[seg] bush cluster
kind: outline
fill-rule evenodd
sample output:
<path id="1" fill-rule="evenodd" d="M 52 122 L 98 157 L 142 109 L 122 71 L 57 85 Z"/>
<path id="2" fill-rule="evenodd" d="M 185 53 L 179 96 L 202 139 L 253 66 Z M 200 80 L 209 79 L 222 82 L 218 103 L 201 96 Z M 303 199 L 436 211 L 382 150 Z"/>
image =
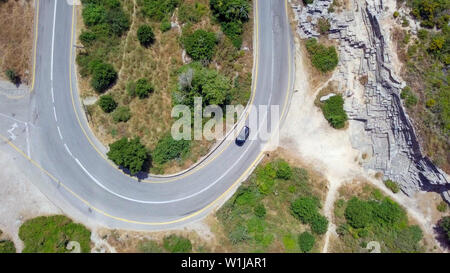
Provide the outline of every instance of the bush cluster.
<path id="1" fill-rule="evenodd" d="M 406 252 L 415 252 L 420 251 L 420 247 L 419 243 L 423 236 L 421 229 L 417 226 L 409 226 L 406 211 L 396 203 L 390 199 L 382 196 L 374 200 L 363 200 L 356 197 L 351 198 L 346 204 L 344 214 L 346 220 L 346 224 L 340 226 L 337 231 L 340 236 L 346 236 L 347 233 L 354 238 L 369 238 L 366 240 L 378 240 L 383 241 L 384 245 L 391 251 Z"/>
<path id="2" fill-rule="evenodd" d="M 112 66 L 104 61 L 114 44 L 118 43 L 119 38 L 129 29 L 130 25 L 129 18 L 124 11 L 121 1 L 117 0 L 82 0 L 83 7 L 82 14 L 83 21 L 88 30 L 83 30 L 79 37 L 81 42 L 85 47 L 85 52 L 77 55 L 77 62 L 80 67 L 80 74 L 84 77 L 91 76 L 91 85 L 94 90 L 101 93 L 108 89 L 114 84 L 117 77 L 117 73 Z"/>
<path id="3" fill-rule="evenodd" d="M 169 134 L 159 140 L 155 148 L 152 153 L 153 162 L 160 165 L 177 158 L 185 156 L 189 153 L 190 149 L 191 142 L 188 140 L 176 140 Z"/>
<path id="4" fill-rule="evenodd" d="M 57 215 L 53 216 L 42 216 L 26 221 L 19 229 L 19 238 L 23 241 L 25 246 L 22 252 L 25 253 L 65 253 L 70 252 L 71 251 L 65 248 L 70 241 L 75 241 L 79 243 L 82 252 L 90 252 L 90 239 L 91 233 L 87 228 L 80 224 L 76 224 L 70 219 L 62 215 Z"/>
<path id="5" fill-rule="evenodd" d="M 342 97 L 343 96 L 339 94 L 334 96 L 333 96 L 325 101 L 322 105 L 321 108 L 325 118 L 330 124 L 333 128 L 339 129 L 344 127 L 348 117 L 344 109 L 344 101 Z"/>
<path id="6" fill-rule="evenodd" d="M 319 44 L 315 38 L 307 39 L 306 46 L 307 50 L 311 58 L 311 61 L 314 67 L 316 67 L 319 71 L 324 72 L 328 72 L 334 70 L 338 63 L 338 55 L 336 50 L 334 46 L 327 47 L 321 44 Z"/>
<path id="7" fill-rule="evenodd" d="M 161 21 L 165 18 L 170 17 L 173 12 L 179 4 L 181 0 L 141 0 L 140 2 L 142 14 L 155 21 Z"/>
<path id="8" fill-rule="evenodd" d="M 409 108 L 416 105 L 418 101 L 417 97 L 413 92 L 409 86 L 407 86 L 402 89 L 400 96 L 404 101 L 406 106 Z"/>
<path id="9" fill-rule="evenodd" d="M 215 53 L 215 49 L 217 42 L 217 38 L 215 32 L 210 32 L 200 29 L 193 32 L 187 34 L 183 32 L 182 41 L 183 45 L 186 50 L 186 52 L 193 60 L 198 61 L 207 62 L 211 61 Z"/>
<path id="10" fill-rule="evenodd" d="M 149 94 L 153 92 L 154 90 L 154 86 L 150 83 L 148 79 L 144 78 L 140 78 L 142 79 L 139 79 L 135 82 L 129 82 L 127 85 L 127 90 L 128 94 L 132 97 L 137 96 L 141 99 L 143 99 L 149 96 Z"/>
<path id="11" fill-rule="evenodd" d="M 7 69 L 5 72 L 5 74 L 8 79 L 11 83 L 16 84 L 20 82 L 20 78 L 17 74 L 13 69 Z"/>
<path id="12" fill-rule="evenodd" d="M 400 190 L 400 188 L 397 182 L 393 181 L 389 179 L 389 180 L 384 181 L 384 183 L 388 189 L 389 188 L 393 193 L 398 193 Z"/>
<path id="13" fill-rule="evenodd" d="M 137 32 L 137 36 L 139 41 L 142 46 L 147 47 L 151 45 L 154 42 L 155 38 L 155 36 L 152 27 L 148 25 L 142 25 L 138 28 Z"/>
<path id="14" fill-rule="evenodd" d="M 450 216 L 446 216 L 442 218 L 439 223 L 439 227 L 445 232 L 448 240 L 450 243 Z"/>
<path id="15" fill-rule="evenodd" d="M 117 108 L 116 109 L 112 114 L 113 121 L 117 123 L 120 122 L 127 122 L 131 117 L 131 115 L 130 108 L 126 106 L 121 106 Z"/>
<path id="16" fill-rule="evenodd" d="M 182 2 L 179 8 L 178 13 L 178 19 L 182 24 L 189 23 L 196 23 L 200 21 L 201 19 L 207 12 L 208 11 L 207 6 L 199 2 L 191 3 L 186 2 Z"/>
<path id="17" fill-rule="evenodd" d="M 320 202 L 317 198 L 313 197 L 300 197 L 291 203 L 291 210 L 294 216 L 295 216 L 302 221 L 302 223 L 310 225 L 312 231 L 317 234 L 323 234 L 327 231 L 328 227 L 328 221 L 326 217 L 322 216 L 319 212 Z"/>
<path id="18" fill-rule="evenodd" d="M 233 44 L 236 48 L 240 48 L 242 45 L 242 39 L 243 27 L 244 23 L 248 21 L 249 17 L 250 7 L 248 0 L 210 0 L 210 8 L 213 14 L 216 19 L 221 25 L 223 33 L 230 38 Z"/>
<path id="19" fill-rule="evenodd" d="M 301 233 L 298 238 L 298 243 L 301 251 L 306 252 L 304 253 L 311 251 L 314 246 L 315 242 L 315 237 L 310 232 L 304 231 L 306 232 Z"/>
<path id="20" fill-rule="evenodd" d="M 412 8 L 411 14 L 415 17 L 421 21 L 421 27 L 432 28 L 436 26 L 437 28 L 441 28 L 447 25 L 449 21 L 450 17 L 448 13 L 449 6 L 448 2 L 439 0 L 407 0 L 407 4 Z"/>
<path id="21" fill-rule="evenodd" d="M 217 105 L 222 106 L 228 104 L 231 100 L 231 91 L 232 89 L 231 80 L 217 71 L 203 67 L 200 63 L 193 63 L 192 64 L 186 65 L 181 68 L 179 72 L 179 77 L 178 88 L 173 94 L 173 104 L 175 105 L 179 104 L 188 105 L 192 107 L 194 106 L 194 97 L 202 97 L 204 105 Z"/>
<path id="22" fill-rule="evenodd" d="M 145 163 L 149 160 L 149 154 L 146 148 L 140 142 L 139 138 L 128 139 L 124 137 L 120 139 L 109 145 L 109 151 L 107 154 L 108 158 L 112 161 L 117 165 L 126 168 L 133 175 L 139 172 L 144 170 Z"/>
<path id="23" fill-rule="evenodd" d="M 169 235 L 163 239 L 163 245 L 166 250 L 171 253 L 187 253 L 192 251 L 192 245 L 189 239 L 185 238 L 181 236 L 173 235 Z"/>
<path id="24" fill-rule="evenodd" d="M 291 168 L 288 163 L 282 160 L 280 160 L 273 162 L 269 163 L 260 168 L 256 172 L 256 184 L 261 194 L 267 194 L 271 193 L 276 179 L 289 180 L 292 176 L 293 173 Z"/>
<path id="25" fill-rule="evenodd" d="M 105 95 L 101 96 L 98 102 L 98 103 L 101 108 L 105 113 L 109 113 L 115 110 L 117 106 L 117 104 L 113 97 L 110 95 Z"/>

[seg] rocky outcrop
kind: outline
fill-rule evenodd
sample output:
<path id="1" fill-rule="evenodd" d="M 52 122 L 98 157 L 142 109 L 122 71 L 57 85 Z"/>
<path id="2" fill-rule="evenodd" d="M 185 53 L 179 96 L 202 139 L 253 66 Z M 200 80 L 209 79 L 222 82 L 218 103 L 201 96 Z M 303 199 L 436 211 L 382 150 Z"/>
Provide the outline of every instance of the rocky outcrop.
<path id="1" fill-rule="evenodd" d="M 339 69 L 332 76 L 339 80 L 342 88 L 348 89 L 345 107 L 352 122 L 363 123 L 364 132 L 360 133 L 365 137 L 352 137 L 352 144 L 356 149 L 363 150 L 368 154 L 368 158 L 362 165 L 367 169 L 371 169 L 383 173 L 386 179 L 390 179 L 398 182 L 403 192 L 409 195 L 419 190 L 439 191 L 446 200 L 450 203 L 450 185 L 446 174 L 434 165 L 428 158 L 423 156 L 416 134 L 410 120 L 403 107 L 399 95 L 404 84 L 401 79 L 396 77 L 391 66 L 391 58 L 387 44 L 388 37 L 380 24 L 381 19 L 385 14 L 382 0 L 353 1 L 353 11 L 348 11 L 337 14 L 328 12 L 328 8 L 332 4 L 332 0 L 317 0 L 312 4 L 305 7 L 293 6 L 298 22 L 298 34 L 303 38 L 318 37 L 317 24 L 319 18 L 327 18 L 330 24 L 329 38 L 338 40 L 340 57 Z M 353 92 L 348 85 L 348 81 L 356 76 L 367 76 L 368 80 L 362 95 L 364 103 L 353 97 Z M 356 61 L 358 69 L 348 71 Z"/>

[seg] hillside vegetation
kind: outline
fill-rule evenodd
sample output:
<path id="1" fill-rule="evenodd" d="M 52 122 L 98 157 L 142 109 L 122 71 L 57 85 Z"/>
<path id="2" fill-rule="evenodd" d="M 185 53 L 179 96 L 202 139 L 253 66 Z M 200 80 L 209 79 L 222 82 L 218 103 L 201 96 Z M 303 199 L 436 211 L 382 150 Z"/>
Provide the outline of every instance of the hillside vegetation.
<path id="1" fill-rule="evenodd" d="M 198 158 L 207 153 L 213 142 L 205 140 L 176 144 L 167 136 L 174 120 L 171 116 L 172 106 L 182 102 L 192 106 L 191 99 L 195 96 L 201 96 L 204 102 L 222 105 L 229 103 L 246 104 L 250 96 L 251 88 L 253 58 L 252 47 L 252 24 L 249 19 L 252 14 L 251 2 L 247 0 L 219 1 L 208 0 L 82 0 L 81 16 L 84 26 L 79 35 L 79 42 L 85 47 L 78 50 L 77 58 L 78 70 L 81 77 L 80 86 L 82 98 L 91 97 L 101 97 L 96 104 L 87 106 L 90 124 L 97 137 L 107 146 L 123 138 L 132 139 L 138 137 L 140 142 L 148 151 L 149 169 L 155 173 L 177 172 L 193 164 Z M 115 157 L 114 162 L 130 162 L 135 161 Z M 154 152 L 157 160 L 151 160 Z"/>
<path id="2" fill-rule="evenodd" d="M 81 252 L 90 252 L 90 240 L 91 232 L 81 224 L 73 223 L 72 220 L 62 215 L 57 215 L 53 216 L 43 216 L 31 219 L 22 224 L 19 230 L 19 238 L 23 241 L 25 246 L 22 252 L 27 253 L 59 253 L 72 252 L 66 248 L 70 241 L 75 241 L 79 243 L 81 248 Z"/>
<path id="3" fill-rule="evenodd" d="M 367 244 L 372 241 L 380 243 L 382 253 L 415 252 L 424 252 L 425 250 L 423 243 L 423 232 L 419 226 L 410 223 L 405 209 L 388 197 L 384 196 L 381 191 L 365 184 L 361 190 L 349 189 L 340 191 L 340 197 L 335 203 L 334 215 L 338 240 L 333 247 L 333 252 L 368 252 Z"/>
<path id="4" fill-rule="evenodd" d="M 448 83 L 448 67 L 450 63 L 450 27 L 448 27 L 450 6 L 449 1 L 433 0 L 407 0 L 402 2 L 411 10 L 410 15 L 420 22 L 421 29 L 415 35 L 407 31 L 408 24 L 402 24 L 404 30 L 398 30 L 395 34 L 400 58 L 404 65 L 402 75 L 408 85 L 402 92 L 401 96 L 407 108 L 408 113 L 412 116 L 426 153 L 435 163 L 446 171 L 450 173 L 450 143 L 449 139 L 450 129 L 450 89 Z"/>
<path id="5" fill-rule="evenodd" d="M 217 213 L 220 229 L 224 234 L 224 244 L 234 251 L 241 252 L 319 252 L 323 234 L 328 230 L 328 219 L 322 215 L 321 210 L 324 181 L 319 180 L 306 170 L 302 168 L 295 167 L 280 158 L 273 158 L 257 167 L 249 178 L 225 204 Z"/>

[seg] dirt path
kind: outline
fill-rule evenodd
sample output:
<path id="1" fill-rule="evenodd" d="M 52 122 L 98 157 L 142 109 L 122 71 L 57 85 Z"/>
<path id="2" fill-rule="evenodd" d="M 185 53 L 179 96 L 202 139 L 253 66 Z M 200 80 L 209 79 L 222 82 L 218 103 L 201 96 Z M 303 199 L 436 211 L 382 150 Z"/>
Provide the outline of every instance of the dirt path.
<path id="1" fill-rule="evenodd" d="M 311 78 L 305 63 L 305 57 L 299 46 L 300 41 L 296 36 L 296 47 L 295 54 L 296 60 L 295 91 L 292 98 L 291 107 L 288 113 L 284 126 L 281 130 L 281 137 L 280 146 L 295 152 L 299 158 L 315 167 L 329 181 L 328 190 L 323 209 L 324 215 L 331 221 L 333 217 L 333 210 L 339 189 L 344 183 L 355 180 L 366 181 L 379 188 L 387 195 L 406 208 L 410 216 L 421 225 L 427 236 L 439 246 L 434 238 L 433 223 L 420 209 L 415 199 L 401 194 L 394 194 L 387 189 L 380 180 L 375 178 L 375 173 L 366 171 L 360 166 L 361 152 L 353 148 L 350 141 L 350 136 L 355 129 L 350 121 L 349 128 L 342 130 L 336 130 L 330 127 L 319 109 L 313 104 L 320 87 L 312 91 L 309 82 Z M 325 236 L 325 241 L 322 252 L 327 252 L 329 247 L 330 234 L 336 235 L 336 227 L 330 222 L 330 227 Z"/>

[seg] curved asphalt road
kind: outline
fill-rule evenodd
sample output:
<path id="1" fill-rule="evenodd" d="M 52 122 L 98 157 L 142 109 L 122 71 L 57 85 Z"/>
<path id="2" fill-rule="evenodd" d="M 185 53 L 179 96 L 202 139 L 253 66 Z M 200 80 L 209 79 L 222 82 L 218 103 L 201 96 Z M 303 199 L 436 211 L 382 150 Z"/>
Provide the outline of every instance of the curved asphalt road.
<path id="1" fill-rule="evenodd" d="M 73 7 L 68 5 L 66 1 L 39 0 L 39 13 L 35 83 L 30 102 L 31 144 L 32 161 L 42 172 L 53 189 L 40 189 L 51 199 L 63 199 L 91 219 L 111 227 L 137 229 L 158 229 L 174 227 L 202 217 L 216 204 L 223 200 L 251 170 L 262 156 L 261 150 L 264 144 L 260 140 L 248 141 L 241 147 L 236 146 L 232 139 L 221 144 L 216 151 L 198 166 L 187 172 L 173 177 L 150 177 L 143 181 L 139 181 L 126 175 L 104 159 L 104 150 L 90 131 L 81 108 L 76 86 L 76 76 L 74 70 L 74 29 Z M 293 66 L 291 34 L 286 12 L 287 8 L 284 0 L 259 0 L 255 2 L 256 69 L 254 75 L 254 105 L 279 105 L 280 115 L 285 114 L 292 85 Z"/>

